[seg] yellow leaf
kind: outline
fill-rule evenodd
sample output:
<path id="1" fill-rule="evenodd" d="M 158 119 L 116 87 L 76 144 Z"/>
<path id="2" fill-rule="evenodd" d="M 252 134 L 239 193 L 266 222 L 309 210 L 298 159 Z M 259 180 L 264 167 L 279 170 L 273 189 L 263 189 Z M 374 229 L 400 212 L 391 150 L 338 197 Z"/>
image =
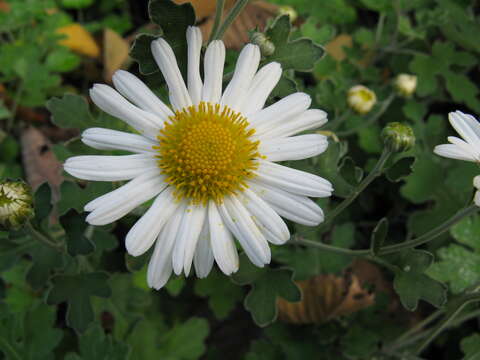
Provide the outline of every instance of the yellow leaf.
<path id="1" fill-rule="evenodd" d="M 111 82 L 112 77 L 115 72 L 123 66 L 128 59 L 129 50 L 129 46 L 126 40 L 125 40 L 117 33 L 110 29 L 104 29 L 103 42 L 103 49 L 104 71 L 104 78 L 107 82 Z"/>
<path id="2" fill-rule="evenodd" d="M 346 57 L 344 47 L 352 47 L 352 39 L 350 35 L 346 34 L 340 34 L 328 43 L 325 47 L 327 53 L 332 56 L 335 60 L 340 61 L 344 60 Z"/>
<path id="3" fill-rule="evenodd" d="M 100 49 L 90 33 L 83 27 L 80 24 L 74 23 L 57 29 L 58 34 L 63 34 L 67 36 L 65 39 L 61 39 L 59 43 L 69 48 L 73 51 L 79 54 L 94 58 L 98 57 L 100 53 Z"/>

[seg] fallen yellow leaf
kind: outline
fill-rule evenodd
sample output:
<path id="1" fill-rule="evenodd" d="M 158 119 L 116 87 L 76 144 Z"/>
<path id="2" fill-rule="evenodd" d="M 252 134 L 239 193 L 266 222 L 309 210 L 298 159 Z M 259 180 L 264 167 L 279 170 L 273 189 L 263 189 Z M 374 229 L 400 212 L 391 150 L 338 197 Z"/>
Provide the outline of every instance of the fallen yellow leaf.
<path id="1" fill-rule="evenodd" d="M 83 27 L 80 24 L 74 23 L 57 29 L 57 33 L 66 35 L 67 37 L 59 41 L 60 44 L 65 46 L 69 48 L 73 51 L 79 54 L 94 58 L 98 57 L 100 53 L 99 47 L 90 33 Z"/>
<path id="2" fill-rule="evenodd" d="M 106 28 L 103 35 L 103 51 L 104 73 L 104 78 L 107 82 L 111 82 L 113 74 L 125 64 L 128 59 L 129 49 L 129 44 L 119 34 L 114 31 L 110 29 Z"/>

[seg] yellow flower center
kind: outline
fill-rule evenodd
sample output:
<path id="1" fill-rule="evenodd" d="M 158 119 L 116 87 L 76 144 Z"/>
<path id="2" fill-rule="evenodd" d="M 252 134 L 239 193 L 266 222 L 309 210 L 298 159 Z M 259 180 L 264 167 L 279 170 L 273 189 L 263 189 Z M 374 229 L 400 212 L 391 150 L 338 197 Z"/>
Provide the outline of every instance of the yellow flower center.
<path id="1" fill-rule="evenodd" d="M 243 116 L 227 107 L 214 104 L 202 102 L 197 106 L 193 106 L 178 111 L 168 120 L 158 136 L 159 146 L 153 147 L 158 150 L 158 164 L 168 183 L 175 187 L 175 195 L 177 199 L 188 198 L 195 204 L 205 204 L 211 199 L 220 203 L 225 195 L 232 194 L 242 190 L 247 187 L 246 180 L 254 176 L 253 171 L 259 166 L 255 159 L 259 157 L 258 148 L 259 142 L 250 140 L 255 131 L 247 128 L 248 122 Z"/>

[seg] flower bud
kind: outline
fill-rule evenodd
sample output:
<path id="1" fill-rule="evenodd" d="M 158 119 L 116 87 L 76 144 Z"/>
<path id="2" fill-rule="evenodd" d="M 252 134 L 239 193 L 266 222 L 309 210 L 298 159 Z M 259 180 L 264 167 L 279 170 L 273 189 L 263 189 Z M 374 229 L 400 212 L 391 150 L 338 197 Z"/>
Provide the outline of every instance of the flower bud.
<path id="1" fill-rule="evenodd" d="M 261 53 L 264 56 L 269 56 L 273 54 L 275 50 L 275 45 L 268 39 L 264 33 L 258 32 L 254 32 L 251 36 L 251 42 L 259 46 Z"/>
<path id="2" fill-rule="evenodd" d="M 0 182 L 0 230 L 5 231 L 18 229 L 20 227 L 33 216 L 34 212 L 32 195 L 30 187 L 22 181 L 16 181 L 4 180 Z"/>
<path id="3" fill-rule="evenodd" d="M 412 148 L 415 144 L 415 136 L 411 127 L 405 124 L 397 122 L 391 122 L 386 125 L 382 131 L 381 136 L 384 143 L 386 147 L 390 150 L 394 152 L 402 152 L 407 151 Z"/>
<path id="4" fill-rule="evenodd" d="M 396 78 L 394 82 L 395 89 L 397 90 L 398 94 L 405 97 L 409 97 L 415 92 L 417 85 L 417 76 L 409 74 L 399 74 Z"/>
<path id="5" fill-rule="evenodd" d="M 474 186 L 477 190 L 474 197 L 474 201 L 475 205 L 480 207 L 480 175 L 476 175 L 473 180 L 473 184 Z"/>
<path id="6" fill-rule="evenodd" d="M 377 100 L 374 92 L 368 88 L 362 85 L 356 85 L 349 89 L 347 96 L 347 102 L 350 107 L 356 112 L 360 114 L 366 114 L 371 111 Z"/>
<path id="7" fill-rule="evenodd" d="M 278 11 L 279 15 L 287 15 L 290 17 L 290 21 L 293 22 L 298 18 L 298 15 L 294 8 L 290 6 L 286 5 L 278 7 Z"/>

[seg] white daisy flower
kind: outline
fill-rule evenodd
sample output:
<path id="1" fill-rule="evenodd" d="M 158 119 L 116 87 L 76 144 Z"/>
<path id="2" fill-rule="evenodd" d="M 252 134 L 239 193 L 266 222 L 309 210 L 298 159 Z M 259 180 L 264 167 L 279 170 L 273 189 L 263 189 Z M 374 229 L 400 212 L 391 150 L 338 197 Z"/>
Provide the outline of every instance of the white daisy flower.
<path id="1" fill-rule="evenodd" d="M 234 239 L 238 240 L 251 262 L 260 267 L 270 262 L 271 256 L 268 243 L 283 244 L 290 238 L 289 230 L 281 217 L 309 226 L 319 225 L 324 219 L 322 209 L 308 197 L 329 197 L 332 192 L 332 185 L 321 177 L 276 164 L 280 161 L 305 159 L 322 153 L 328 146 L 327 138 L 319 134 L 294 135 L 323 125 L 328 119 L 324 110 L 309 109 L 312 100 L 308 94 L 295 93 L 264 109 L 267 98 L 281 77 L 282 69 L 278 63 L 269 63 L 258 70 L 260 55 L 259 47 L 248 43 L 240 53 L 232 80 L 222 93 L 222 87 L 225 47 L 221 41 L 212 41 L 205 53 L 203 82 L 199 71 L 202 40 L 199 28 L 191 27 L 187 30 L 188 50 L 188 78 L 185 86 L 172 49 L 164 39 L 157 39 L 151 43 L 152 53 L 168 85 L 171 106 L 166 105 L 134 75 L 120 70 L 112 77 L 116 90 L 106 85 L 95 84 L 90 93 L 93 102 L 104 111 L 125 121 L 140 134 L 133 134 L 101 128 L 87 129 L 81 136 L 85 144 L 100 150 L 117 149 L 131 151 L 134 155 L 112 156 L 79 156 L 68 159 L 63 167 L 68 173 L 81 179 L 99 181 L 130 181 L 117 189 L 90 202 L 84 207 L 89 213 L 87 220 L 91 225 L 103 225 L 116 221 L 149 199 L 155 199 L 147 212 L 137 221 L 126 237 L 126 249 L 132 256 L 140 256 L 156 243 L 148 268 L 148 286 L 158 289 L 165 285 L 172 273 L 189 275 L 193 263 L 197 276 L 207 277 L 215 260 L 221 270 L 228 275 L 238 271 L 239 261 Z"/>
<path id="2" fill-rule="evenodd" d="M 457 111 L 449 113 L 449 121 L 452 126 L 463 139 L 452 136 L 448 137 L 449 144 L 445 144 L 439 145 L 434 148 L 434 153 L 441 156 L 449 158 L 476 162 L 480 162 L 480 123 L 471 115 L 462 113 L 461 111 Z"/>

